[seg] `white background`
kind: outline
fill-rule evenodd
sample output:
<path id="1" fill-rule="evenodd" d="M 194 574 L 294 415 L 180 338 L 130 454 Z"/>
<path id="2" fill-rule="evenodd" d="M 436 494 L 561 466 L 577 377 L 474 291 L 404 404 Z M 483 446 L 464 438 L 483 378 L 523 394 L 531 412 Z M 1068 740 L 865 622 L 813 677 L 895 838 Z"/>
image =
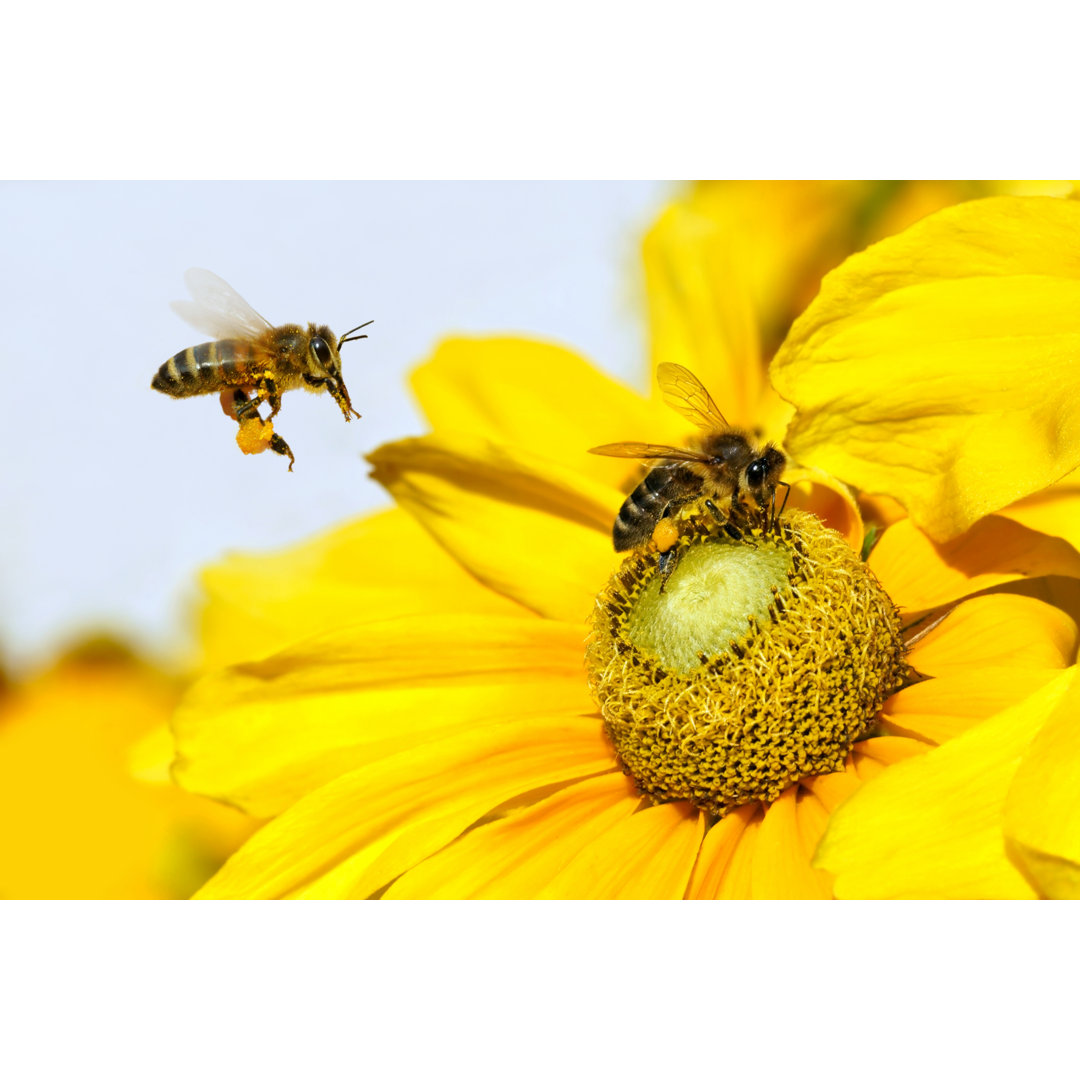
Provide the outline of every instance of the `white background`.
<path id="1" fill-rule="evenodd" d="M 0 284 L 4 326 L 0 347 L 0 654 L 8 667 L 33 665 L 82 632 L 110 631 L 163 658 L 183 647 L 189 635 L 197 569 L 229 549 L 273 549 L 388 501 L 360 457 L 382 442 L 426 430 L 404 383 L 406 375 L 447 334 L 522 333 L 565 343 L 628 381 L 641 382 L 644 358 L 639 247 L 641 234 L 672 189 L 657 183 L 14 183 L 0 187 Z M 189 266 L 205 266 L 226 279 L 271 323 L 322 321 L 338 333 L 371 317 L 370 338 L 343 349 L 343 369 L 353 402 L 364 419 L 346 424 L 330 396 L 291 392 L 275 425 L 297 455 L 293 474 L 275 453 L 245 458 L 234 444 L 235 426 L 222 415 L 215 395 L 176 401 L 149 389 L 153 373 L 171 354 L 206 338 L 171 313 L 169 301 L 186 297 L 182 274 Z"/>

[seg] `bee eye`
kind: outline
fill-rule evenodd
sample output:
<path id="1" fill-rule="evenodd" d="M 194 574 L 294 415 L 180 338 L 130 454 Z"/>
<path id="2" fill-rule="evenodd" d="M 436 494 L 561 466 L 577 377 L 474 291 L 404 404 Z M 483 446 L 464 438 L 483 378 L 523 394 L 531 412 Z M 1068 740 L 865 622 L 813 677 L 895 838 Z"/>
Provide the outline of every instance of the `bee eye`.
<path id="1" fill-rule="evenodd" d="M 758 487 L 763 483 L 767 474 L 768 464 L 765 458 L 759 458 L 751 463 L 747 468 L 746 473 L 746 479 L 748 484 L 753 487 Z"/>
<path id="2" fill-rule="evenodd" d="M 329 365 L 331 361 L 331 353 L 329 348 L 325 341 L 319 336 L 315 336 L 312 340 L 312 349 L 318 361 L 325 365 Z"/>

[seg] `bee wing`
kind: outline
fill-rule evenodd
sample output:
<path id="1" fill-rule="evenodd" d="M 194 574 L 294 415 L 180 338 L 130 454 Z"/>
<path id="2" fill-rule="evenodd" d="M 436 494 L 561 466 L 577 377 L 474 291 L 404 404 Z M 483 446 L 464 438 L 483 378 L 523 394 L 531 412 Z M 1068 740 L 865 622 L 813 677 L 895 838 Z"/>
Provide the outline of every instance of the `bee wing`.
<path id="1" fill-rule="evenodd" d="M 589 453 L 605 456 L 644 459 L 667 459 L 675 461 L 688 461 L 709 463 L 713 460 L 707 455 L 687 447 L 676 447 L 638 442 L 620 442 L 622 443 L 607 444 L 589 449 Z"/>
<path id="2" fill-rule="evenodd" d="M 709 430 L 730 426 L 701 382 L 687 369 L 680 365 L 668 362 L 657 366 L 657 379 L 666 404 L 699 427 Z"/>
<path id="3" fill-rule="evenodd" d="M 216 339 L 258 337 L 272 325 L 260 315 L 222 278 L 205 269 L 193 268 L 185 273 L 185 282 L 192 296 L 193 301 L 175 301 L 170 305 L 173 311 L 195 328 L 211 335 Z"/>

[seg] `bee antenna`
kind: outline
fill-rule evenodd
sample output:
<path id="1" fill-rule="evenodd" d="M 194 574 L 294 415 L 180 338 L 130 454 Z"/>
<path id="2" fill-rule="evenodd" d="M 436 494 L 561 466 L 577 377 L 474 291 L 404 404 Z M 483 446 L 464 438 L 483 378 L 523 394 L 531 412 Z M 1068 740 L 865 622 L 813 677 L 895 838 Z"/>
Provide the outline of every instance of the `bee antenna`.
<path id="1" fill-rule="evenodd" d="M 350 338 L 349 335 L 354 334 L 356 330 L 362 329 L 367 326 L 372 324 L 375 320 L 370 320 L 348 331 L 339 338 L 338 344 L 339 346 L 349 340 L 358 340 L 362 338 L 367 338 L 368 335 L 359 335 L 354 338 Z"/>

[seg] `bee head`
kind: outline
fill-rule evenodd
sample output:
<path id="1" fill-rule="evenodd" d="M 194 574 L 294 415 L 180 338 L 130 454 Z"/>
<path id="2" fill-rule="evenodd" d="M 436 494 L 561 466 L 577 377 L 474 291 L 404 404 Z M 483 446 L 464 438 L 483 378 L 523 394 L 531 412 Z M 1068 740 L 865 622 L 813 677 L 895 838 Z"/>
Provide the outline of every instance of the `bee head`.
<path id="1" fill-rule="evenodd" d="M 328 327 L 309 324 L 309 345 L 308 366 L 311 374 L 319 378 L 341 381 L 341 363 L 339 349 L 340 342 Z"/>
<path id="2" fill-rule="evenodd" d="M 360 416 L 353 408 L 342 376 L 340 346 L 346 342 L 368 337 L 355 332 L 370 322 L 347 331 L 339 340 L 328 327 L 309 324 L 309 352 L 307 360 L 308 373 L 304 375 L 305 381 L 314 388 L 322 387 L 329 391 L 341 408 L 347 419 L 351 415 Z"/>
<path id="3" fill-rule="evenodd" d="M 744 477 L 746 487 L 753 493 L 759 505 L 763 506 L 772 495 L 781 474 L 786 464 L 786 458 L 784 454 L 771 445 L 767 445 L 759 456 L 746 467 Z"/>
<path id="4" fill-rule="evenodd" d="M 371 324 L 373 319 L 346 332 L 338 340 L 328 327 L 309 325 L 311 336 L 310 352 L 313 364 L 317 369 L 313 374 L 334 379 L 340 384 L 342 380 L 340 348 L 344 343 L 368 337 L 364 334 L 356 334 L 357 331 Z"/>

